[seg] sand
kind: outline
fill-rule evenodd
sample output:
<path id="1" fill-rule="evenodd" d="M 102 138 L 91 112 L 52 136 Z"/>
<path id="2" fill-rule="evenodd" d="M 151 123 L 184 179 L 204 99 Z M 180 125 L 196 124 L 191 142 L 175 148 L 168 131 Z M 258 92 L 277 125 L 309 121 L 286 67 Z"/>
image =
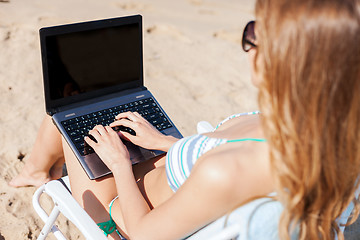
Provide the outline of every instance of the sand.
<path id="1" fill-rule="evenodd" d="M 30 154 L 40 123 L 45 114 L 42 80 L 42 72 L 38 30 L 42 27 L 82 21 L 138 14 L 143 15 L 144 27 L 144 69 L 145 83 L 162 105 L 184 136 L 196 133 L 196 122 L 206 120 L 214 125 L 221 120 L 234 113 L 257 110 L 257 90 L 251 85 L 249 67 L 246 54 L 241 50 L 241 35 L 246 22 L 253 19 L 254 0 L 249 0 L 139 0 L 134 1 L 108 0 L 104 1 L 86 0 L 0 0 L 0 124 L 0 240 L 36 239 L 43 224 L 31 206 L 31 198 L 36 189 L 32 187 L 15 189 L 8 186 L 7 182 L 17 174 Z M 58 226 L 69 239 L 84 239 L 70 223 L 61 217 Z M 42 199 L 45 205 L 50 206 L 48 199 Z M 56 239 L 51 234 L 48 239 Z"/>

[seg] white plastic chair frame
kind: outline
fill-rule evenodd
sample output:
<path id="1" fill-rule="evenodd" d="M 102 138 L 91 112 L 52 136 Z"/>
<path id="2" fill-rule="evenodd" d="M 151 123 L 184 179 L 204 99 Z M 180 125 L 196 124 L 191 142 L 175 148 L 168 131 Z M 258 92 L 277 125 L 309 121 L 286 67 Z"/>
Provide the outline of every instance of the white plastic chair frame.
<path id="1" fill-rule="evenodd" d="M 37 189 L 33 196 L 33 207 L 45 224 L 40 233 L 37 240 L 42 240 L 46 238 L 49 233 L 52 232 L 58 240 L 66 240 L 65 236 L 61 232 L 54 224 L 60 212 L 76 226 L 82 233 L 86 239 L 94 239 L 105 240 L 107 239 L 104 234 L 97 225 L 81 206 L 77 202 L 72 196 L 68 187 L 70 186 L 68 177 L 67 176 L 57 180 L 51 181 Z M 49 216 L 40 205 L 39 201 L 40 197 L 44 192 L 51 197 L 54 203 L 54 206 Z"/>

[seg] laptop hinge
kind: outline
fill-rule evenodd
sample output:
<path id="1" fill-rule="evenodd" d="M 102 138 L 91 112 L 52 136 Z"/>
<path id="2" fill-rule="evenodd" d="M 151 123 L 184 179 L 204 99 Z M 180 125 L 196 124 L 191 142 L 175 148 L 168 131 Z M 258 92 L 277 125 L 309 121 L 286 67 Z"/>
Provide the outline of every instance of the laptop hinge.
<path id="1" fill-rule="evenodd" d="M 142 91 L 146 91 L 148 89 L 144 86 L 139 87 L 125 90 L 118 92 L 106 95 L 107 96 L 98 97 L 90 99 L 88 99 L 72 104 L 65 105 L 61 107 L 55 107 L 47 110 L 47 114 L 51 116 L 59 112 L 74 108 L 76 107 L 94 103 L 107 100 L 118 96 L 121 95 L 125 95 L 130 94 L 136 92 Z"/>
<path id="2" fill-rule="evenodd" d="M 59 108 L 51 108 L 53 109 L 49 109 L 45 112 L 50 116 L 54 116 L 53 115 L 60 111 Z"/>

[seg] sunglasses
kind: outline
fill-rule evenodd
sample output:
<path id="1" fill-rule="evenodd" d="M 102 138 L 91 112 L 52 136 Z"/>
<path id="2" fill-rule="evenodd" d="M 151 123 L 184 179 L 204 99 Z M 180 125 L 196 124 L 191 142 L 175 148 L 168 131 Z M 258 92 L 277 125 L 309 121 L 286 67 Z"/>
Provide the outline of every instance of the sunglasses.
<path id="1" fill-rule="evenodd" d="M 255 21 L 249 21 L 251 22 L 247 23 L 246 27 L 244 28 L 242 40 L 242 47 L 245 52 L 247 52 L 251 50 L 252 48 L 256 48 L 257 46 L 255 43 L 256 39 L 255 32 Z"/>

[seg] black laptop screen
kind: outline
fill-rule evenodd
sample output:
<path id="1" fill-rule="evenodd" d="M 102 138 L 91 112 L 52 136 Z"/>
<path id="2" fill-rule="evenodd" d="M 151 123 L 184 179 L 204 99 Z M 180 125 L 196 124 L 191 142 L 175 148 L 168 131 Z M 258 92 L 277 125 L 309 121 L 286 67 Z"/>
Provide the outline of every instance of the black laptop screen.
<path id="1" fill-rule="evenodd" d="M 64 100 L 79 99 L 82 95 L 97 96 L 99 92 L 109 93 L 121 90 L 122 86 L 132 86 L 134 81 L 136 86 L 142 85 L 142 45 L 140 24 L 135 23 L 116 26 L 78 31 L 72 31 L 59 34 L 50 34 L 45 37 L 46 70 L 48 90 L 47 97 L 50 102 L 60 102 Z"/>

